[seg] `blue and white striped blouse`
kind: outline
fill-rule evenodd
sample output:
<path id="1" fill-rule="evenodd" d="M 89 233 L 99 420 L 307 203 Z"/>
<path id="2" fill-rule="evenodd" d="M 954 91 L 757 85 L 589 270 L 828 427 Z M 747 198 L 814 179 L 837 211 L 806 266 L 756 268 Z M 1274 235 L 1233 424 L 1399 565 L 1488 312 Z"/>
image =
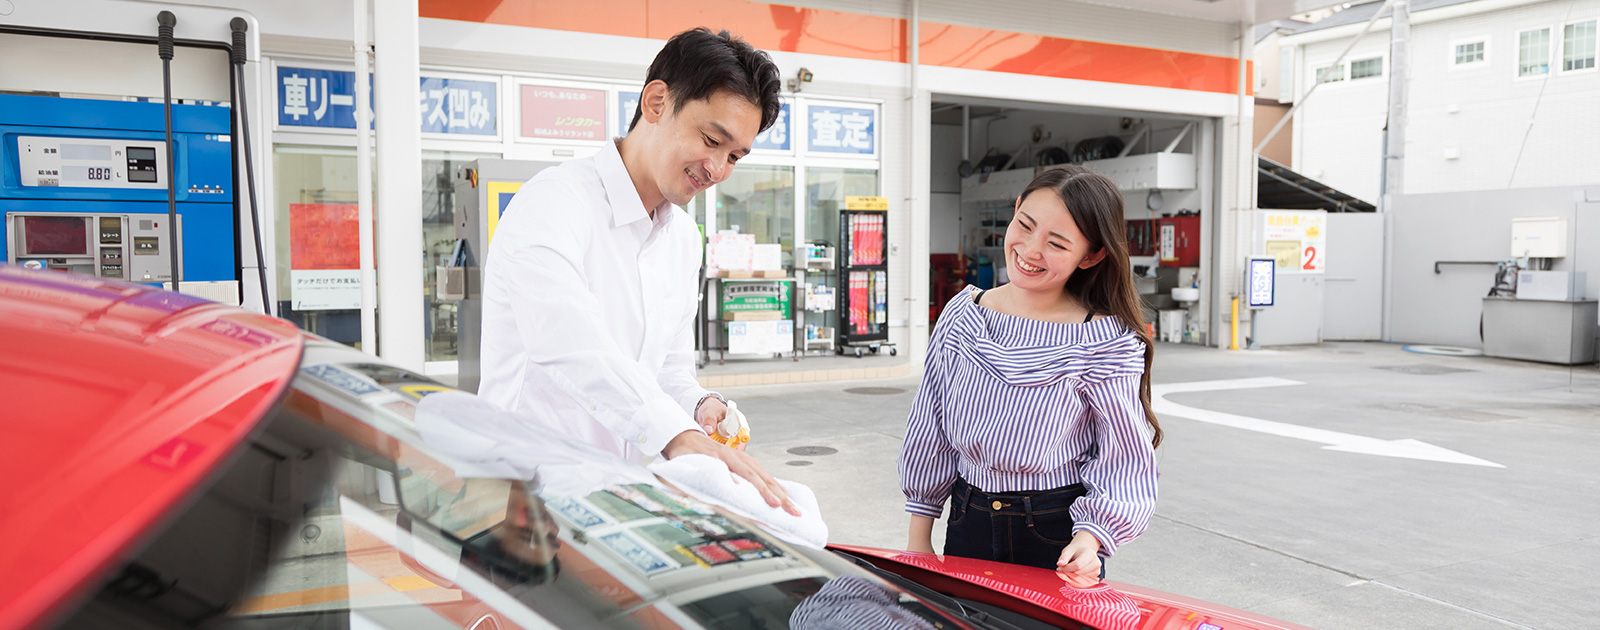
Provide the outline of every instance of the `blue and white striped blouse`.
<path id="1" fill-rule="evenodd" d="M 1143 533 L 1156 503 L 1158 472 L 1150 428 L 1138 395 L 1146 345 L 1115 316 L 1079 324 L 1044 322 L 996 312 L 975 303 L 978 289 L 969 286 L 948 303 L 932 334 L 922 385 L 913 403 L 898 467 L 908 513 L 939 518 L 957 475 L 988 493 L 1047 490 L 1082 483 L 1088 492 L 1071 509 L 1075 532 L 1087 530 L 1101 542 L 1104 557 Z"/>

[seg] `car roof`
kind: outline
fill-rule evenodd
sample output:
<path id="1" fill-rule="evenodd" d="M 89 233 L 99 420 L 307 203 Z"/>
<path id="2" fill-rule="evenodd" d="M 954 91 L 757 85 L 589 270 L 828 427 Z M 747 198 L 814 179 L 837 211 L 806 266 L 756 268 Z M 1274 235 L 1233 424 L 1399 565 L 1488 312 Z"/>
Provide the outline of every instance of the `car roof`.
<path id="1" fill-rule="evenodd" d="M 0 391 L 5 409 L 0 425 L 7 439 L 0 441 L 0 509 L 7 514 L 0 527 L 0 627 L 30 627 L 66 604 L 123 556 L 246 439 L 262 417 L 280 400 L 300 360 L 304 335 L 289 322 L 157 288 L 0 264 Z"/>

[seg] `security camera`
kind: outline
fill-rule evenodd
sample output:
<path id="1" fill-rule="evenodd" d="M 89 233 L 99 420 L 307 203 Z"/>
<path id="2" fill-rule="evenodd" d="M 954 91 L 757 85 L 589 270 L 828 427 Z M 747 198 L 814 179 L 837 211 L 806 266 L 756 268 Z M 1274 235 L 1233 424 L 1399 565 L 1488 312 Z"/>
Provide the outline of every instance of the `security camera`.
<path id="1" fill-rule="evenodd" d="M 787 81 L 787 86 L 790 92 L 796 93 L 801 92 L 802 84 L 812 82 L 815 74 L 803 67 L 798 70 L 796 77 Z"/>

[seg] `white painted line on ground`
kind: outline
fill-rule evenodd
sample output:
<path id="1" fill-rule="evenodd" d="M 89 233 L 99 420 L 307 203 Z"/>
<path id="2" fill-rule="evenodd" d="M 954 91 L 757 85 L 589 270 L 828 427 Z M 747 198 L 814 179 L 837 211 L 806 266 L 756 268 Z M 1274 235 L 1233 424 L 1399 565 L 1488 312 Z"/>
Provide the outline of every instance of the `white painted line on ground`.
<path id="1" fill-rule="evenodd" d="M 1164 396 L 1175 393 L 1229 390 L 1301 385 L 1306 383 L 1275 377 L 1251 378 L 1152 385 L 1152 406 L 1158 417 L 1176 416 L 1213 424 L 1324 444 L 1324 449 L 1347 452 L 1500 468 L 1505 466 L 1412 439 L 1387 440 L 1195 408 L 1167 401 Z"/>

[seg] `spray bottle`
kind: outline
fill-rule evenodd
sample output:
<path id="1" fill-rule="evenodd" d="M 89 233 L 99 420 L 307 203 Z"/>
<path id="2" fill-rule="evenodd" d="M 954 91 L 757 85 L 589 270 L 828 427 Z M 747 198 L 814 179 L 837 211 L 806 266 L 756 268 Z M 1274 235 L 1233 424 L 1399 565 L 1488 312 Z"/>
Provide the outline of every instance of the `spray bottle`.
<path id="1" fill-rule="evenodd" d="M 710 437 L 719 443 L 732 447 L 736 447 L 750 441 L 750 429 L 746 418 L 743 413 L 739 411 L 735 402 L 727 401 L 727 413 Z"/>

